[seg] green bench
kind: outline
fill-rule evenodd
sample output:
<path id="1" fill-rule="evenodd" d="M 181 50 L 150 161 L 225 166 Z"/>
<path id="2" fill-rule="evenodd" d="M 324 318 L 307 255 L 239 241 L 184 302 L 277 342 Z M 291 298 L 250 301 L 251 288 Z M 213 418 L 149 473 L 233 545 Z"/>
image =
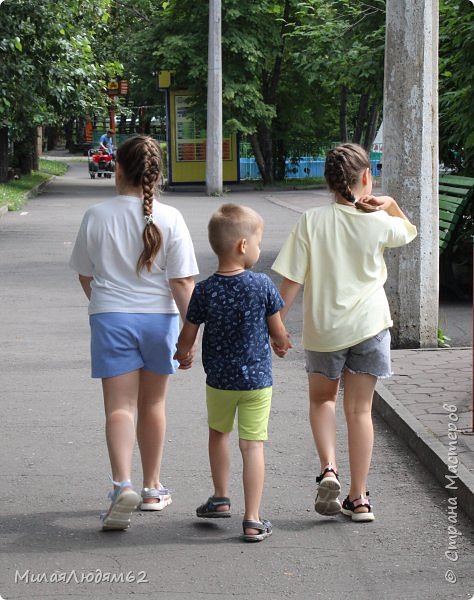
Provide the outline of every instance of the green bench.
<path id="1" fill-rule="evenodd" d="M 451 175 L 446 175 L 439 178 L 439 243 L 440 265 L 440 283 L 443 287 L 452 291 L 458 298 L 465 298 L 470 296 L 469 290 L 472 286 L 472 265 L 459 265 L 459 254 L 456 249 L 466 223 L 465 219 L 469 217 L 472 213 L 474 202 L 474 178 Z"/>
<path id="2" fill-rule="evenodd" d="M 467 206 L 469 193 L 474 185 L 474 178 L 451 175 L 447 175 L 439 177 L 439 250 L 441 255 L 445 251 L 462 216 Z"/>

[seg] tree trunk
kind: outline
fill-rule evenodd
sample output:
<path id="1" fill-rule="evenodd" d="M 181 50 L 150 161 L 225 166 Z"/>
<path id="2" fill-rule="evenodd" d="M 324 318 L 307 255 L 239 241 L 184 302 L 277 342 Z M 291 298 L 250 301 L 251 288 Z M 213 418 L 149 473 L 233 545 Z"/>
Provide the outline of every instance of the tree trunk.
<path id="1" fill-rule="evenodd" d="M 274 165 L 275 163 L 275 179 L 278 181 L 282 181 L 285 179 L 286 171 L 286 166 L 287 150 L 285 144 L 283 140 L 276 140 L 274 144 L 275 150 Z"/>
<path id="2" fill-rule="evenodd" d="M 285 0 L 283 9 L 282 22 L 280 36 L 280 47 L 271 71 L 263 82 L 262 94 L 264 102 L 269 105 L 276 105 L 278 86 L 280 81 L 286 40 L 286 30 L 290 15 L 290 11 L 291 7 L 290 0 Z M 265 185 L 274 183 L 273 158 L 273 149 L 272 130 L 271 126 L 264 124 L 260 124 L 257 128 L 257 133 L 259 145 L 263 163 L 261 167 L 258 161 L 257 162 Z"/>
<path id="3" fill-rule="evenodd" d="M 369 94 L 362 94 L 360 98 L 359 107 L 358 113 L 356 118 L 355 127 L 353 138 L 352 142 L 359 144 L 361 143 L 365 123 L 367 118 L 368 108 Z"/>
<path id="4" fill-rule="evenodd" d="M 265 165 L 265 170 L 264 181 L 265 185 L 271 184 L 274 182 L 273 159 L 273 148 L 272 131 L 270 127 L 262 124 L 258 129 L 258 134 L 259 138 Z"/>
<path id="5" fill-rule="evenodd" d="M 339 122 L 340 128 L 340 132 L 341 142 L 344 143 L 348 141 L 347 122 L 347 112 L 348 92 L 348 87 L 344 85 L 341 87 L 340 98 Z"/>
<path id="6" fill-rule="evenodd" d="M 41 127 L 36 127 L 33 131 L 33 135 L 32 156 L 32 169 L 38 172 L 39 168 L 39 161 L 42 133 Z"/>
<path id="7" fill-rule="evenodd" d="M 263 180 L 265 181 L 265 163 L 259 139 L 257 133 L 253 133 L 250 137 L 251 146 L 255 157 L 257 166 L 259 170 Z"/>
<path id="8" fill-rule="evenodd" d="M 33 161 L 36 145 L 36 128 L 26 129 L 24 138 L 15 144 L 14 153 L 15 151 L 15 161 L 18 165 L 22 175 L 26 175 L 30 174 L 34 167 L 34 159 Z"/>
<path id="9" fill-rule="evenodd" d="M 47 126 L 45 129 L 46 145 L 47 152 L 48 151 L 54 150 L 55 146 L 55 142 L 56 134 L 55 130 L 56 129 L 51 126 Z"/>
<path id="10" fill-rule="evenodd" d="M 374 102 L 371 106 L 367 125 L 364 137 L 364 141 L 363 146 L 368 153 L 371 151 L 376 135 L 377 131 L 377 127 L 379 118 L 379 106 Z"/>
<path id="11" fill-rule="evenodd" d="M 73 140 L 73 131 L 74 121 L 73 119 L 69 119 L 66 123 L 64 127 L 65 133 L 65 146 L 71 153 L 73 150 L 74 143 Z"/>
<path id="12" fill-rule="evenodd" d="M 8 127 L 1 127 L 0 130 L 0 184 L 8 181 Z"/>

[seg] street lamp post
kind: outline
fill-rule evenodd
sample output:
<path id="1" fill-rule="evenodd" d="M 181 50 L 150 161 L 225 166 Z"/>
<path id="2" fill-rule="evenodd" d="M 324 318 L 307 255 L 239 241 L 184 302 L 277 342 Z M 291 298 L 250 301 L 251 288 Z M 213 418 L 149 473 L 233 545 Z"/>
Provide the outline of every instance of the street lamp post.
<path id="1" fill-rule="evenodd" d="M 222 158 L 222 71 L 221 44 L 221 0 L 209 0 L 209 27 L 208 50 L 208 82 L 207 105 L 207 130 L 206 153 L 206 190 L 208 195 L 221 195 L 223 191 Z"/>

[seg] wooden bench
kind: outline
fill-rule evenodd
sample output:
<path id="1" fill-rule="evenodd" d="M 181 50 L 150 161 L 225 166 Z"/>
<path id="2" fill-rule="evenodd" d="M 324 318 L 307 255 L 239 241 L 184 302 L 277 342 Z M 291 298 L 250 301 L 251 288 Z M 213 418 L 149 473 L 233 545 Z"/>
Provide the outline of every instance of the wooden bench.
<path id="1" fill-rule="evenodd" d="M 455 248 L 455 242 L 462 230 L 463 216 L 468 213 L 470 204 L 474 201 L 474 178 L 450 175 L 446 175 L 439 178 L 439 242 L 440 264 L 440 283 L 443 287 L 452 291 L 460 298 L 470 297 L 469 287 L 460 275 L 459 267 L 456 263 Z M 469 272 L 472 273 L 472 265 Z"/>
<path id="2" fill-rule="evenodd" d="M 439 177 L 439 249 L 441 254 L 445 251 L 462 216 L 467 206 L 469 193 L 474 185 L 474 178 L 451 175 L 447 175 Z"/>

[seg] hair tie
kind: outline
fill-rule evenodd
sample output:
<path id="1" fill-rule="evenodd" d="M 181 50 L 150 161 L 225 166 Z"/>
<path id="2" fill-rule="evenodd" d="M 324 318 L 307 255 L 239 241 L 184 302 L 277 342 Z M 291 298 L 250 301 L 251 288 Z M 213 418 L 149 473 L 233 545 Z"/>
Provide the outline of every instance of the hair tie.
<path id="1" fill-rule="evenodd" d="M 148 225 L 153 225 L 154 221 L 153 219 L 153 215 L 152 214 L 150 215 L 146 215 L 144 216 L 145 224 Z"/>

